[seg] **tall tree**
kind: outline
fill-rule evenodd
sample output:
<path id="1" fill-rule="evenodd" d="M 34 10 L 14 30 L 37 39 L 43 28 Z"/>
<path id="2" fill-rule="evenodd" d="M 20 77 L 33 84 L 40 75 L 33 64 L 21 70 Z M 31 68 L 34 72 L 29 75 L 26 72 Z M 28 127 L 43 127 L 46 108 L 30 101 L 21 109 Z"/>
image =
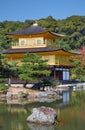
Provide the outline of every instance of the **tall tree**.
<path id="1" fill-rule="evenodd" d="M 50 72 L 50 71 L 45 69 L 48 67 L 47 62 L 47 60 L 43 60 L 41 57 L 36 54 L 32 53 L 28 53 L 24 55 L 24 57 L 21 61 L 21 66 L 19 67 L 20 71 L 20 72 L 19 76 L 20 80 L 25 81 L 24 87 L 26 87 L 26 84 L 31 81 L 35 81 L 35 82 L 40 80 L 42 77 L 43 76 L 49 76 Z"/>
<path id="2" fill-rule="evenodd" d="M 74 64 L 75 68 L 72 69 L 72 77 L 73 79 L 77 79 L 79 81 L 85 81 L 85 47 L 84 47 L 78 51 L 78 52 L 81 54 L 77 56 L 75 60 L 74 58 Z"/>
<path id="3" fill-rule="evenodd" d="M 8 83 L 10 87 L 11 85 L 11 81 L 12 77 L 18 77 L 19 71 L 19 69 L 18 62 L 14 61 L 12 62 L 7 64 L 6 68 L 5 66 L 5 72 L 7 76 L 8 74 L 8 80 L 9 78 Z"/>
<path id="4" fill-rule="evenodd" d="M 5 69 L 7 65 L 7 59 L 5 55 L 5 54 L 0 53 L 0 84 L 4 84 L 4 83 L 6 80 Z M 1 87 L 1 86 L 0 85 L 0 87 Z"/>
<path id="5" fill-rule="evenodd" d="M 5 54 L 0 53 L 0 75 L 3 75 L 3 71 L 7 64 L 7 59 L 5 55 Z"/>

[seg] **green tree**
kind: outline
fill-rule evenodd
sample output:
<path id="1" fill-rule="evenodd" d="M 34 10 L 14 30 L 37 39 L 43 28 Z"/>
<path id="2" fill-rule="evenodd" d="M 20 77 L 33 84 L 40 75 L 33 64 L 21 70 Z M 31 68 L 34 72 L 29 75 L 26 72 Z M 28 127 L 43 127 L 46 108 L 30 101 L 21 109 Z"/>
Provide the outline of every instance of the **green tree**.
<path id="1" fill-rule="evenodd" d="M 75 67 L 71 70 L 71 79 L 74 79 L 80 81 L 85 81 L 85 57 L 84 59 L 82 55 L 80 56 L 79 56 L 75 59 L 73 60 L 74 64 Z M 84 56 L 85 56 L 85 55 L 84 54 Z"/>
<path id="2" fill-rule="evenodd" d="M 44 88 L 49 86 L 50 87 L 55 87 L 57 83 L 57 82 L 50 78 L 44 78 L 42 81 L 42 86 L 44 91 Z"/>
<path id="3" fill-rule="evenodd" d="M 7 64 L 7 59 L 5 54 L 0 53 L 0 77 L 4 76 L 4 70 Z"/>
<path id="4" fill-rule="evenodd" d="M 5 55 L 1 53 L 0 54 L 0 91 L 4 91 L 8 89 L 8 86 L 5 85 L 6 79 L 5 75 L 5 71 L 4 71 L 6 67 L 7 63 L 7 60 Z"/>
<path id="5" fill-rule="evenodd" d="M 85 81 L 85 47 L 83 47 L 77 51 L 81 54 L 78 56 L 77 57 L 74 62 L 76 67 L 74 71 L 76 74 L 78 80 L 81 81 Z"/>
<path id="6" fill-rule="evenodd" d="M 10 87 L 11 85 L 11 78 L 14 77 L 18 77 L 19 71 L 19 67 L 18 62 L 14 61 L 12 62 L 7 64 L 4 70 L 4 72 L 7 78 L 8 78 L 8 83 Z"/>
<path id="7" fill-rule="evenodd" d="M 41 77 L 49 76 L 50 72 L 50 71 L 45 69 L 48 67 L 47 62 L 47 60 L 43 60 L 41 57 L 36 54 L 32 53 L 28 53 L 26 54 L 25 54 L 23 59 L 21 61 L 21 66 L 19 68 L 20 72 L 19 76 L 20 80 L 25 81 L 24 87 L 26 87 L 26 84 L 31 81 L 38 82 L 36 81 L 41 81 L 39 80 L 43 78 Z"/>
<path id="8" fill-rule="evenodd" d="M 56 86 L 58 84 L 60 84 L 51 78 L 47 78 L 49 77 L 45 78 L 47 77 L 43 78 L 42 79 L 39 83 L 35 83 L 32 88 L 32 89 L 37 90 L 38 89 L 39 90 L 43 90 L 44 91 L 46 87 L 52 87 L 52 88 Z"/>
<path id="9" fill-rule="evenodd" d="M 10 48 L 10 42 L 9 44 L 10 41 L 11 40 L 7 38 L 4 34 L 0 34 L 0 50 L 6 49 Z"/>

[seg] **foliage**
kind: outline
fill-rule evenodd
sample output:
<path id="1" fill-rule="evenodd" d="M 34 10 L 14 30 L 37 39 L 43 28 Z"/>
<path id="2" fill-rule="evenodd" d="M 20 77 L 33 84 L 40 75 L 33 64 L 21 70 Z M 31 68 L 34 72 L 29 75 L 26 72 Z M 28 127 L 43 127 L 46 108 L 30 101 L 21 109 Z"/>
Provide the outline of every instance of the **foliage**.
<path id="1" fill-rule="evenodd" d="M 75 58 L 77 59 L 73 59 L 74 65 L 75 66 L 71 71 L 72 75 L 71 73 L 71 78 L 73 79 L 77 79 L 79 81 L 85 81 L 85 48 L 84 48 L 80 50 L 79 49 L 80 55 Z"/>
<path id="2" fill-rule="evenodd" d="M 5 66 L 3 66 L 3 68 L 1 72 L 1 77 L 8 78 L 8 83 L 10 87 L 11 83 L 11 78 L 12 76 L 16 77 L 17 76 L 18 78 L 19 68 L 18 70 L 19 66 L 17 66 L 18 62 L 14 61 L 13 62 L 5 64 Z"/>
<path id="3" fill-rule="evenodd" d="M 5 84 L 5 83 L 7 79 L 5 78 L 0 78 L 0 84 Z"/>
<path id="4" fill-rule="evenodd" d="M 7 79 L 5 78 L 0 78 L 0 91 L 7 91 L 8 87 L 9 88 L 6 84 L 5 86 L 5 83 Z"/>
<path id="5" fill-rule="evenodd" d="M 19 68 L 19 66 L 17 66 L 18 62 L 14 61 L 10 63 L 7 61 L 6 55 L 1 53 L 0 53 L 0 83 L 3 83 L 1 80 L 2 80 L 2 76 L 4 79 L 10 78 L 11 79 L 11 76 L 18 76 L 18 73 L 20 73 L 18 72 L 19 69 L 18 68 Z M 10 83 L 12 83 L 10 82 Z M 11 81 L 11 80 L 10 80 Z"/>
<path id="6" fill-rule="evenodd" d="M 41 60 L 43 59 L 39 56 L 33 53 L 28 53 L 26 54 L 25 54 L 23 59 L 21 61 L 21 66 L 19 68 L 20 72 L 19 76 L 20 80 L 25 81 L 26 81 L 26 84 L 31 81 L 35 81 L 33 82 L 39 81 L 42 76 L 49 76 L 50 72 L 49 70 L 46 70 L 46 67 L 48 67 L 47 62 L 46 60 Z"/>
<path id="7" fill-rule="evenodd" d="M 0 66 L 5 66 L 7 64 L 7 60 L 5 54 L 0 53 Z"/>
<path id="8" fill-rule="evenodd" d="M 8 86 L 5 85 L 6 78 L 1 78 L 6 76 L 4 76 L 4 71 L 5 67 L 7 64 L 7 60 L 4 54 L 0 53 L 0 91 L 4 91 L 8 89 Z"/>
<path id="9" fill-rule="evenodd" d="M 66 50 L 70 49 L 68 50 L 74 50 L 79 48 L 85 45 L 85 16 L 72 16 L 62 20 L 58 20 L 53 18 L 52 16 L 48 16 L 47 18 L 42 18 L 37 20 L 38 24 L 44 28 L 46 28 L 48 30 L 56 32 L 61 34 L 65 34 L 67 36 L 63 39 L 59 40 L 60 46 L 61 48 L 65 48 Z M 33 20 L 28 20 L 28 19 L 23 22 L 17 21 L 6 21 L 0 22 L 0 48 L 2 49 L 6 49 L 10 48 L 11 43 L 12 39 L 6 37 L 5 33 L 7 32 L 11 32 L 26 28 L 31 26 L 35 21 Z M 59 46 L 58 42 L 57 43 Z"/>
<path id="10" fill-rule="evenodd" d="M 19 72 L 19 68 L 18 63 L 17 61 L 12 61 L 11 63 L 7 64 L 6 69 L 8 70 L 9 76 L 9 77 L 14 76 L 16 76 L 14 77 L 18 76 Z"/>
<path id="11" fill-rule="evenodd" d="M 45 87 L 55 87 L 57 83 L 57 82 L 50 78 L 42 78 L 42 79 L 39 83 L 35 83 L 33 87 L 32 88 L 32 89 L 36 89 L 40 90 L 42 88 L 43 91 Z"/>
<path id="12" fill-rule="evenodd" d="M 0 53 L 0 77 L 6 77 L 5 72 L 5 71 L 7 64 L 7 59 L 5 54 Z"/>
<path id="13" fill-rule="evenodd" d="M 0 91 L 7 91 L 7 90 L 9 87 L 8 86 L 4 84 L 0 84 Z"/>
<path id="14" fill-rule="evenodd" d="M 42 86 L 45 87 L 49 87 L 47 86 L 51 87 L 55 87 L 56 85 L 56 81 L 52 80 L 54 79 L 47 78 L 43 78 L 42 81 Z"/>
<path id="15" fill-rule="evenodd" d="M 71 73 L 71 79 L 75 79 L 79 81 L 85 81 L 85 65 L 84 67 L 81 63 L 81 60 L 79 59 L 75 59 L 74 62 L 75 66 L 76 67 L 72 68 Z"/>

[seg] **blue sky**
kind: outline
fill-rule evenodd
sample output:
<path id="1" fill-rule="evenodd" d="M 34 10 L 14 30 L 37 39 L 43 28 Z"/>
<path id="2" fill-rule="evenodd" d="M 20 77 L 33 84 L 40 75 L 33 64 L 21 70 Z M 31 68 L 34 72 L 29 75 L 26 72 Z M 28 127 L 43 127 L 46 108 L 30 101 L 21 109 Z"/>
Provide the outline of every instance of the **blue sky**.
<path id="1" fill-rule="evenodd" d="M 78 15 L 85 16 L 85 0 L 0 0 L 0 21 L 6 21 L 4 20 L 13 21 L 24 21 L 28 19 L 31 20 L 37 20 L 41 18 L 45 18 L 49 16 L 51 16 L 56 19 L 64 19 L 73 15 Z"/>

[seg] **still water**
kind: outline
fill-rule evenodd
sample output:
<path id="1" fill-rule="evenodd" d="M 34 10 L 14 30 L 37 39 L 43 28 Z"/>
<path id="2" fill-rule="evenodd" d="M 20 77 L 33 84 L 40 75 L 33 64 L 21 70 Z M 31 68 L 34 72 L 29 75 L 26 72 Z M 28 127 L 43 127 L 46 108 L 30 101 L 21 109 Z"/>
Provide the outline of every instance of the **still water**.
<path id="1" fill-rule="evenodd" d="M 19 101 L 15 100 L 16 101 L 9 99 L 11 100 L 8 100 L 0 101 L 0 130 L 84 130 L 85 126 L 85 103 L 81 104 L 81 106 L 77 107 L 73 106 L 69 106 L 70 97 L 69 92 L 64 92 L 63 95 L 63 100 L 59 101 L 55 100 L 56 101 L 49 100 L 48 103 L 45 99 L 45 102 L 33 100 L 23 100 L 19 99 Z M 58 116 L 58 125 L 47 126 L 34 124 L 30 123 L 29 123 L 26 121 L 27 117 L 31 114 L 32 108 L 36 107 L 40 107 L 38 106 L 44 106 L 51 107 L 55 109 Z"/>

